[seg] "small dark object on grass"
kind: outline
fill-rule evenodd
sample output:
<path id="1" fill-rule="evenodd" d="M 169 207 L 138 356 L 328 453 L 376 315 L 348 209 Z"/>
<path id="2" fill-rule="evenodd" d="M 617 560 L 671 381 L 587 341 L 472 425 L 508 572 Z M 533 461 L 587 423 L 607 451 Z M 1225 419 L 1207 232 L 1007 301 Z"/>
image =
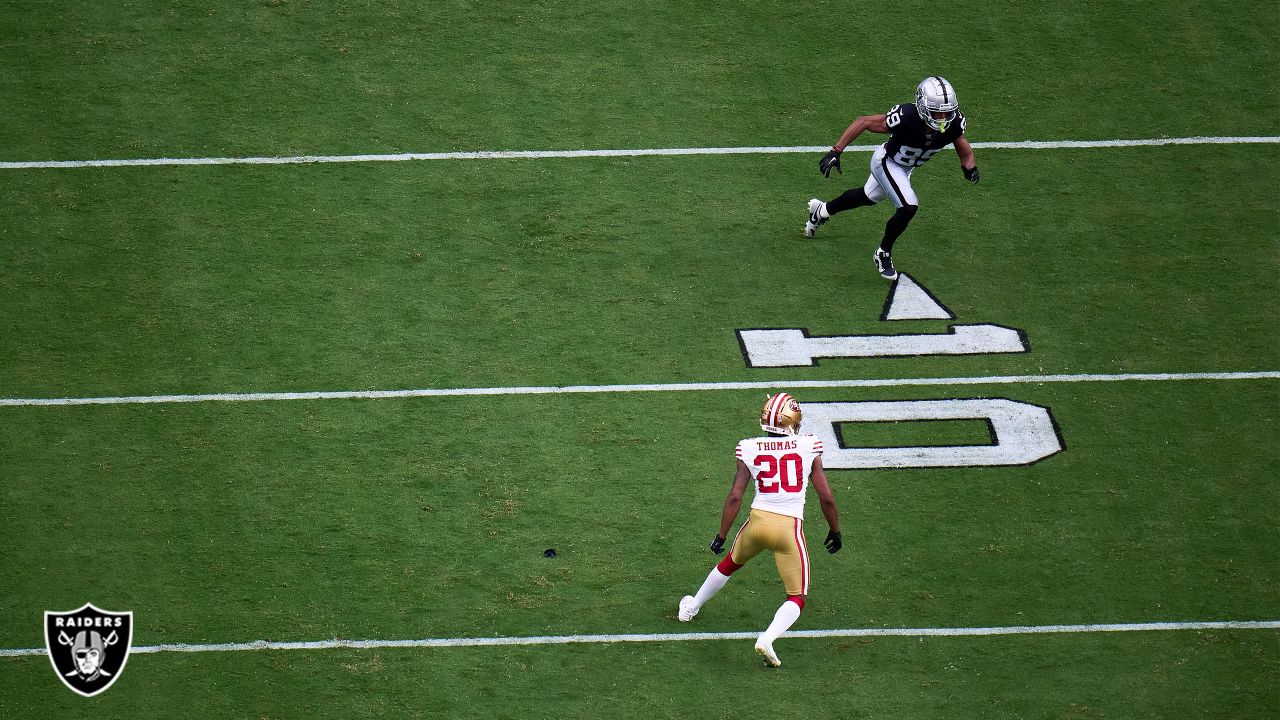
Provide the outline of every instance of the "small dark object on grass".
<path id="1" fill-rule="evenodd" d="M 556 558 L 556 552 L 554 548 L 549 548 L 544 551 L 543 556 L 546 558 Z"/>

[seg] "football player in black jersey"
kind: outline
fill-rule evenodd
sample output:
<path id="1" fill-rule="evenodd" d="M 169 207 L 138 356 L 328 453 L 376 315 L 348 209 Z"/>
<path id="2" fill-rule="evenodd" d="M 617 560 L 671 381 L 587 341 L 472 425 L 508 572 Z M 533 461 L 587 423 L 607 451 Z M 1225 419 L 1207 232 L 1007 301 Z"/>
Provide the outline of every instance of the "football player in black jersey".
<path id="1" fill-rule="evenodd" d="M 803 233 L 809 237 L 835 213 L 862 206 L 874 204 L 887 197 L 896 206 L 896 212 L 887 222 L 883 239 L 874 254 L 875 267 L 883 277 L 890 280 L 898 278 L 891 257 L 892 246 L 918 211 L 918 199 L 910 183 L 911 172 L 948 145 L 953 143 L 965 178 L 975 184 L 980 180 L 973 151 L 965 136 L 965 117 L 959 110 L 954 88 L 945 78 L 934 76 L 925 79 L 917 86 L 915 102 L 896 105 L 885 114 L 862 116 L 853 121 L 819 164 L 820 172 L 829 179 L 832 167 L 841 173 L 840 156 L 843 150 L 864 131 L 889 134 L 890 138 L 875 151 L 870 164 L 871 174 L 863 187 L 848 190 L 837 198 L 825 203 L 816 198 L 808 201 L 809 216 Z"/>

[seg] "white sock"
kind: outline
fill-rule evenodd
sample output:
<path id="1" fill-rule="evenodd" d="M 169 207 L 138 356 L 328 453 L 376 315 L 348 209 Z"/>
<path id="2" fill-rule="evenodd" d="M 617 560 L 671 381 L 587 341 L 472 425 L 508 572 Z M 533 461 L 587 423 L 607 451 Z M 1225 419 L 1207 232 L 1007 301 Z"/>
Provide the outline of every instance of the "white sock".
<path id="1" fill-rule="evenodd" d="M 824 201 L 820 206 L 818 213 L 819 217 L 826 219 L 830 219 L 830 215 L 827 210 L 827 206 Z"/>
<path id="2" fill-rule="evenodd" d="M 784 602 L 776 612 L 772 622 L 761 636 L 762 640 L 771 643 L 789 628 L 799 617 L 801 610 L 797 604 L 788 600 Z"/>
<path id="3" fill-rule="evenodd" d="M 730 578 L 719 571 L 718 568 L 713 567 L 706 579 L 694 597 L 696 606 L 699 608 L 716 594 L 727 583 Z"/>

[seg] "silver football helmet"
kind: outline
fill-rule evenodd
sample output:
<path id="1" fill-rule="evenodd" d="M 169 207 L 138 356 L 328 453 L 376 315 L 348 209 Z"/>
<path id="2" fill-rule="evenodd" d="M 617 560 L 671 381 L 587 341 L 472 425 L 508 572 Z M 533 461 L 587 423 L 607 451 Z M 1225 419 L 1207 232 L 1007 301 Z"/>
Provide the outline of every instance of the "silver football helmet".
<path id="1" fill-rule="evenodd" d="M 940 132 L 945 132 L 950 123 L 954 120 L 958 109 L 958 103 L 955 91 L 950 82 L 939 76 L 931 76 L 920 82 L 917 88 L 915 102 L 920 118 L 930 127 Z M 939 118 L 934 114 L 945 115 Z"/>

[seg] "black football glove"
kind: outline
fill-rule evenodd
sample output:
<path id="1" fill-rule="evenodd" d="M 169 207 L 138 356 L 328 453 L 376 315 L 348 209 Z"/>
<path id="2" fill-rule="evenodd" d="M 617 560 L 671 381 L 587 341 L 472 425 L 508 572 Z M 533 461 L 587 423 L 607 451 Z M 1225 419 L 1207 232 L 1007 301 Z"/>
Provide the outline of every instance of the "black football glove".
<path id="1" fill-rule="evenodd" d="M 834 531 L 829 531 L 824 541 L 824 545 L 827 549 L 829 553 L 833 554 L 839 551 L 842 547 L 841 533 Z"/>
<path id="2" fill-rule="evenodd" d="M 711 542 L 709 547 L 714 554 L 721 554 L 723 551 L 723 547 L 725 542 L 725 538 L 717 534 Z"/>
<path id="3" fill-rule="evenodd" d="M 833 148 L 824 155 L 819 164 L 820 172 L 829 179 L 832 168 L 842 174 L 840 159 L 841 152 Z"/>
<path id="4" fill-rule="evenodd" d="M 978 184 L 980 177 L 976 164 L 973 168 L 966 168 L 962 166 L 962 169 L 965 179 L 974 184 Z"/>

